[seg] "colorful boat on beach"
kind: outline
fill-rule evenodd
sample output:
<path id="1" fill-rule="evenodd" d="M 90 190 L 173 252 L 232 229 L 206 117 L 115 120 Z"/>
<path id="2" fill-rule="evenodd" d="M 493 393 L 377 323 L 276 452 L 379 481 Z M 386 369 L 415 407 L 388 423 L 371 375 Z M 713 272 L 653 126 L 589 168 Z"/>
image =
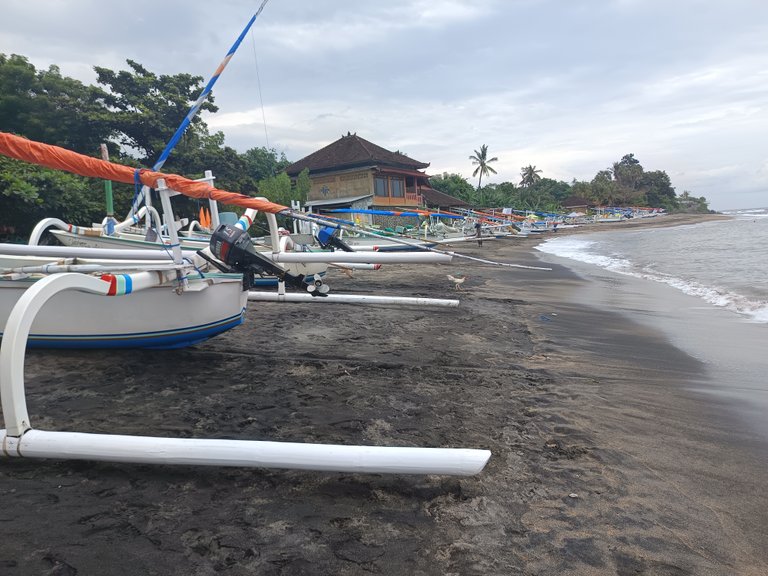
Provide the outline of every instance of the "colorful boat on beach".
<path id="1" fill-rule="evenodd" d="M 46 302 L 31 328 L 28 342 L 31 347 L 63 348 L 179 348 L 199 343 L 241 324 L 244 318 L 248 294 L 243 288 L 242 274 L 198 273 L 191 269 L 184 271 L 181 280 L 173 268 L 162 268 L 147 262 L 145 271 L 136 270 L 136 264 L 125 264 L 126 272 L 104 272 L 98 277 L 109 285 L 114 295 L 124 294 L 120 299 L 106 298 L 75 290 L 60 292 Z M 24 293 L 49 274 L 31 273 L 15 273 L 13 280 L 0 276 L 0 337 L 11 311 Z M 23 257 L 23 265 L 8 255 L 0 257 L 0 268 L 33 269 L 30 257 Z M 60 269 L 104 269 L 104 260 L 99 264 L 80 259 L 81 264 L 60 265 Z M 134 293 L 133 285 L 140 280 L 154 281 L 146 276 L 158 278 L 152 286 Z M 41 270 L 47 266 L 52 272 L 56 269 L 49 258 L 37 257 Z M 114 268 L 119 269 L 120 265 L 115 261 Z"/>

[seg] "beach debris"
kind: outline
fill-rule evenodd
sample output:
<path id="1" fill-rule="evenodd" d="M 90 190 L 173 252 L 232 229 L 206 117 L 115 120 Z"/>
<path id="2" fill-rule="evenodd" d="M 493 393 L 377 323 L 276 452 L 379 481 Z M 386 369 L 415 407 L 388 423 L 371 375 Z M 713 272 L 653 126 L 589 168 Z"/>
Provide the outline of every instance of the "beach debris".
<path id="1" fill-rule="evenodd" d="M 568 497 L 574 499 L 579 498 L 579 495 L 576 493 L 570 493 Z"/>

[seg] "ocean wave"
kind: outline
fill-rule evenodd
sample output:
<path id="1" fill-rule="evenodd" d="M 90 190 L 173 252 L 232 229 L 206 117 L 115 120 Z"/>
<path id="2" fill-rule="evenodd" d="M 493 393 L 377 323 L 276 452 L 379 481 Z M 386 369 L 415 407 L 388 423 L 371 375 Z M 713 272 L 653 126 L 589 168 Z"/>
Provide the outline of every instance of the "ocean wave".
<path id="1" fill-rule="evenodd" d="M 534 247 L 539 251 L 561 257 L 593 265 L 617 273 L 666 284 L 686 294 L 697 297 L 715 306 L 727 309 L 757 323 L 768 323 L 768 302 L 752 299 L 742 294 L 717 286 L 707 286 L 695 281 L 664 273 L 650 267 L 640 268 L 629 260 L 619 255 L 604 255 L 596 252 L 601 246 L 599 242 L 573 236 L 551 239 Z"/>
<path id="2" fill-rule="evenodd" d="M 568 258 L 586 263 L 593 264 L 606 269 L 618 272 L 622 272 L 631 268 L 631 264 L 629 260 L 615 256 L 609 256 L 598 254 L 594 250 L 598 242 L 573 236 L 547 240 L 543 243 L 536 246 L 537 250 L 557 256 Z"/>
<path id="3" fill-rule="evenodd" d="M 688 280 L 654 271 L 629 271 L 628 274 L 648 280 L 664 283 L 689 295 L 697 297 L 715 306 L 724 308 L 745 317 L 753 322 L 768 323 L 768 302 L 753 300 L 746 296 L 717 286 L 706 286 L 692 280 Z"/>
<path id="4" fill-rule="evenodd" d="M 746 209 L 726 210 L 721 213 L 732 216 L 740 220 L 743 219 L 761 219 L 768 218 L 768 208 L 756 208 L 752 209 Z"/>

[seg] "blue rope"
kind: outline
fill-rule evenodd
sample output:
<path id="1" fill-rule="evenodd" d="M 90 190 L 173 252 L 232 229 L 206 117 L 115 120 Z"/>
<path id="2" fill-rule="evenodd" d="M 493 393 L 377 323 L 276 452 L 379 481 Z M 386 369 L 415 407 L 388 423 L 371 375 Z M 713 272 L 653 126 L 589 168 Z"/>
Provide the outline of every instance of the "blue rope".
<path id="1" fill-rule="evenodd" d="M 200 278 L 204 278 L 204 275 L 202 271 L 195 265 L 193 261 L 186 257 L 183 257 L 183 261 L 185 261 L 189 263 L 200 276 Z"/>
<path id="2" fill-rule="evenodd" d="M 135 203 L 139 195 L 142 185 L 141 181 L 140 176 L 141 169 L 138 168 L 134 170 L 134 193 L 131 205 L 135 205 Z"/>

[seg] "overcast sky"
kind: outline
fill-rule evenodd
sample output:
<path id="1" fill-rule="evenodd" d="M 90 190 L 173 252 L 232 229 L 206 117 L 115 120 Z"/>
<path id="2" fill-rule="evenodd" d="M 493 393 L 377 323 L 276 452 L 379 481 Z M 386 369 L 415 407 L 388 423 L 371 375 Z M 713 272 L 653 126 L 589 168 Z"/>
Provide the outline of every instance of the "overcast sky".
<path id="1" fill-rule="evenodd" d="M 227 144 L 239 150 L 268 145 L 295 161 L 351 131 L 377 144 L 431 164 L 428 174 L 458 173 L 474 181 L 469 156 L 484 143 L 498 160 L 490 182 L 519 181 L 521 167 L 535 164 L 543 176 L 561 180 L 587 180 L 631 152 L 647 170 L 666 170 L 677 192 L 707 197 L 715 210 L 768 206 L 768 0 L 272 0 L 213 89 L 219 113 L 205 118 L 211 129 L 224 131 Z M 262 0 L 172 1 L 0 0 L 0 53 L 25 55 L 37 68 L 57 64 L 65 75 L 95 84 L 94 65 L 125 70 L 125 59 L 134 59 L 157 74 L 191 73 L 209 78 Z"/>

